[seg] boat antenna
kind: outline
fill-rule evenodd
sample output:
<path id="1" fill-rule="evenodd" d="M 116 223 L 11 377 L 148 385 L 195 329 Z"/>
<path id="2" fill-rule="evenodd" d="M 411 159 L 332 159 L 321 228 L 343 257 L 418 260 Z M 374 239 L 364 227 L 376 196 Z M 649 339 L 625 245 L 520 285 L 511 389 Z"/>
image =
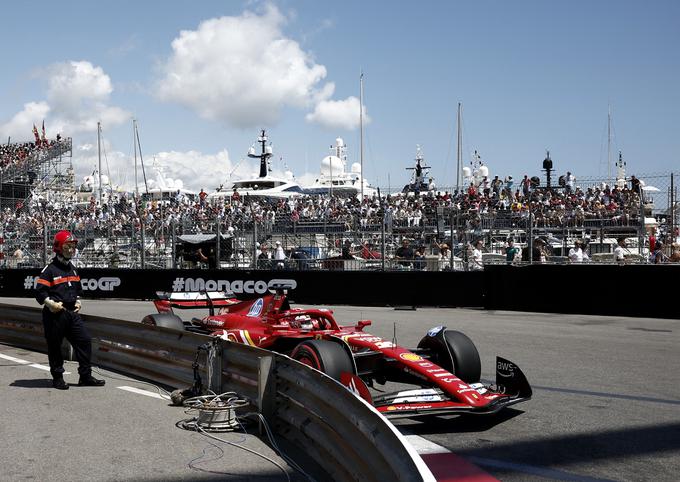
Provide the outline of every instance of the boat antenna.
<path id="1" fill-rule="evenodd" d="M 272 156 L 272 152 L 271 147 L 267 148 L 266 144 L 267 140 L 266 131 L 262 128 L 258 141 L 261 145 L 261 153 L 256 155 L 254 148 L 251 147 L 248 153 L 248 157 L 252 158 L 256 158 L 260 159 L 260 172 L 259 177 L 263 178 L 267 176 L 268 169 L 267 168 L 267 163 L 268 159 Z"/>

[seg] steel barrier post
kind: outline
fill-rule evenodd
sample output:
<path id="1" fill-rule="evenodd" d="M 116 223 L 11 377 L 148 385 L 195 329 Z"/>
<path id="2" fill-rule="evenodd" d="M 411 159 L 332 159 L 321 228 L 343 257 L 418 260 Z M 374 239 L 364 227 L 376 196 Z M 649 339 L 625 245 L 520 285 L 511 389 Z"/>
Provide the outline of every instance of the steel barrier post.
<path id="1" fill-rule="evenodd" d="M 42 261 L 43 265 L 47 265 L 48 254 L 47 256 L 48 236 L 48 231 L 49 233 L 48 224 L 44 222 L 43 231 L 43 240 Z"/>
<path id="2" fill-rule="evenodd" d="M 253 240 L 251 252 L 252 253 L 253 265 L 253 266 L 256 270 L 258 266 L 257 251 L 257 223 L 254 219 L 253 226 Z"/>
<path id="3" fill-rule="evenodd" d="M 383 219 L 381 225 L 381 235 L 382 241 L 381 252 L 382 250 L 381 257 L 381 262 L 382 270 L 384 273 L 385 269 L 385 254 L 386 256 L 385 247 L 385 240 L 386 242 L 385 234 L 386 212 L 385 208 L 383 206 Z"/>
<path id="4" fill-rule="evenodd" d="M 171 247 L 172 263 L 172 267 L 173 269 L 177 269 L 176 255 L 176 224 L 174 220 L 171 223 L 170 227 L 171 231 Z"/>
<path id="5" fill-rule="evenodd" d="M 143 216 L 140 216 L 140 240 L 141 246 L 140 253 L 141 259 L 140 257 L 141 268 L 145 270 L 145 224 Z"/>
<path id="6" fill-rule="evenodd" d="M 259 358 L 258 377 L 258 398 L 257 402 L 259 413 L 268 421 L 272 421 L 275 409 L 276 391 L 276 379 L 274 375 L 275 365 L 275 360 L 273 356 L 264 356 Z M 260 420 L 259 425 L 260 434 L 264 433 L 264 428 Z"/>
<path id="7" fill-rule="evenodd" d="M 215 221 L 216 241 L 216 245 L 215 249 L 216 251 L 215 255 L 216 257 L 216 268 L 219 269 L 221 268 L 221 236 L 220 231 L 221 233 L 220 220 L 219 215 L 216 214 Z"/>

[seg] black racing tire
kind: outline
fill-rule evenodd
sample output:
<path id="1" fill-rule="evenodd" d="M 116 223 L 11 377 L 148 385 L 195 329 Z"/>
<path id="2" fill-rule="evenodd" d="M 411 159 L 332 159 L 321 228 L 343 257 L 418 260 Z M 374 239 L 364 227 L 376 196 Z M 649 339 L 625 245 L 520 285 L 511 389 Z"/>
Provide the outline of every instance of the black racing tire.
<path id="1" fill-rule="evenodd" d="M 154 314 L 150 314 L 144 317 L 142 321 L 143 324 L 178 330 L 185 330 L 184 324 L 180 317 L 174 314 L 170 313 L 156 313 Z"/>
<path id="2" fill-rule="evenodd" d="M 335 380 L 340 381 L 340 376 L 342 372 L 346 372 L 353 373 L 354 369 L 352 360 L 345 350 L 339 344 L 332 341 L 322 340 L 307 340 L 297 345 L 291 354 L 291 358 L 318 370 L 326 374 Z"/>
<path id="3" fill-rule="evenodd" d="M 433 361 L 443 368 L 452 372 L 459 378 L 468 384 L 479 382 L 481 377 L 481 363 L 478 351 L 471 339 L 461 332 L 452 330 L 444 330 L 443 340 L 441 336 L 434 337 L 426 336 L 419 343 L 418 348 L 423 348 L 430 349 L 433 353 Z"/>

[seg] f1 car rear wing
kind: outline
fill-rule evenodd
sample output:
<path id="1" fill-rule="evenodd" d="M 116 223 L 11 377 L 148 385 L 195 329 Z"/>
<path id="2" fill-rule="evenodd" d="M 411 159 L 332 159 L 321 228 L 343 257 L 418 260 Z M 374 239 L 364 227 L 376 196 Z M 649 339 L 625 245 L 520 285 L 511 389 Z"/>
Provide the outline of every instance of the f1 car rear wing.
<path id="1" fill-rule="evenodd" d="M 210 309 L 212 315 L 214 315 L 214 308 L 229 306 L 241 302 L 231 294 L 226 292 L 211 291 L 193 292 L 164 292 L 158 291 L 156 294 L 156 300 L 154 300 L 154 304 L 160 313 L 172 312 L 173 308 L 184 309 L 193 309 L 206 308 Z"/>

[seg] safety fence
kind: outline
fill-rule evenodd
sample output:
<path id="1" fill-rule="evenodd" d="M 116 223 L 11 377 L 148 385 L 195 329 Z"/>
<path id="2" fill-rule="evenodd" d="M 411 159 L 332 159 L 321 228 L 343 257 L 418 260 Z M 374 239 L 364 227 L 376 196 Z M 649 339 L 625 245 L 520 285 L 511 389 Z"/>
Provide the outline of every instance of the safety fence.
<path id="1" fill-rule="evenodd" d="M 243 269 L 263 269 L 282 268 L 300 270 L 336 269 L 340 264 L 354 270 L 401 270 L 405 267 L 440 271 L 453 269 L 462 271 L 476 268 L 471 261 L 473 244 L 482 240 L 483 264 L 494 263 L 506 255 L 510 239 L 518 249 L 530 252 L 536 240 L 540 238 L 547 263 L 564 261 L 576 241 L 583 242 L 583 252 L 594 262 L 613 261 L 619 238 L 623 236 L 630 263 L 645 263 L 651 260 L 645 229 L 639 224 L 615 222 L 608 219 L 591 219 L 578 226 L 551 227 L 537 224 L 534 218 L 495 217 L 483 216 L 475 223 L 469 222 L 453 228 L 447 223 L 433 226 L 391 227 L 381 230 L 360 230 L 316 231 L 317 226 L 308 230 L 268 231 L 252 226 L 226 234 L 213 224 L 198 234 L 183 229 L 179 223 L 162 232 L 142 226 L 132 226 L 122 234 L 92 229 L 73 229 L 78 241 L 74 265 L 85 268 L 175 269 L 208 268 Z M 64 225 L 49 225 L 45 228 L 33 226 L 6 228 L 0 234 L 0 268 L 42 267 L 53 257 L 52 238 Z M 665 242 L 666 258 L 672 255 L 672 242 Z M 520 255 L 515 262 L 531 262 Z M 409 242 L 409 250 L 402 250 L 405 240 Z M 438 261 L 426 262 L 426 258 Z"/>
<path id="2" fill-rule="evenodd" d="M 323 374 L 283 355 L 213 337 L 100 317 L 83 316 L 93 338 L 93 363 L 109 369 L 168 386 L 183 388 L 194 383 L 193 364 L 197 360 L 199 372 L 209 388 L 216 392 L 236 391 L 264 416 L 279 442 L 291 449 L 288 455 L 303 466 L 311 464 L 311 472 L 337 481 L 402 481 L 435 480 L 421 458 L 388 421 L 369 405 L 337 382 Z M 38 351 L 45 350 L 40 309 L 0 304 L 0 342 Z"/>

